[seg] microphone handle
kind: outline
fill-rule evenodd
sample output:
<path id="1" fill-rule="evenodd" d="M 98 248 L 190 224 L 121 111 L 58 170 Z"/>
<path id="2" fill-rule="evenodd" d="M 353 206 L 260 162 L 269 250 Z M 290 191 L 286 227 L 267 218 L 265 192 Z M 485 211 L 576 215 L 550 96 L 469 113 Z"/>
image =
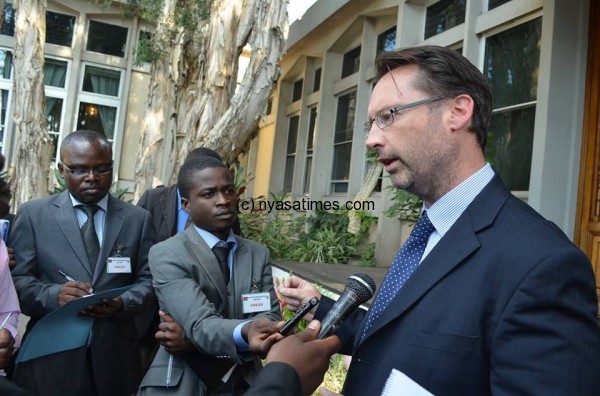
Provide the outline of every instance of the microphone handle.
<path id="1" fill-rule="evenodd" d="M 327 337 L 334 333 L 340 325 L 342 321 L 346 319 L 360 304 L 357 296 L 352 292 L 347 289 L 346 288 L 342 294 L 324 318 L 321 324 L 321 329 L 317 338 L 318 339 L 322 339 Z"/>

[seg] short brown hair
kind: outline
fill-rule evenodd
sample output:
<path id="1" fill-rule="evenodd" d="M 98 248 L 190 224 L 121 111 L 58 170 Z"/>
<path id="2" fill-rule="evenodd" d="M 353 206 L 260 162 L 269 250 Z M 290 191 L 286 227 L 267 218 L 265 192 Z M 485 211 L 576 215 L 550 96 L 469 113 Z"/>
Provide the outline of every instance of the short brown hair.
<path id="1" fill-rule="evenodd" d="M 378 80 L 392 70 L 401 66 L 414 65 L 419 68 L 419 75 L 414 82 L 416 88 L 434 96 L 441 96 L 451 98 L 463 94 L 469 95 L 474 100 L 474 112 L 470 130 L 476 133 L 480 146 L 484 151 L 487 139 L 487 132 L 491 118 L 492 110 L 492 97 L 488 82 L 480 71 L 467 59 L 458 52 L 454 50 L 438 46 L 420 46 L 392 51 L 382 52 L 375 61 L 376 79 Z"/>

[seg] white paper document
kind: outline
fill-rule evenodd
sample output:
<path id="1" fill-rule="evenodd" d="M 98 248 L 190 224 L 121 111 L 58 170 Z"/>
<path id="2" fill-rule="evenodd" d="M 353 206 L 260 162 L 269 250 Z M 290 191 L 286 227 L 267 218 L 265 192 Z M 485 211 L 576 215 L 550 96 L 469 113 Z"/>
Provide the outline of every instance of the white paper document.
<path id="1" fill-rule="evenodd" d="M 395 396 L 400 395 L 423 396 L 433 396 L 433 394 L 428 391 L 403 373 L 393 368 L 386 382 L 384 388 L 380 396 Z"/>

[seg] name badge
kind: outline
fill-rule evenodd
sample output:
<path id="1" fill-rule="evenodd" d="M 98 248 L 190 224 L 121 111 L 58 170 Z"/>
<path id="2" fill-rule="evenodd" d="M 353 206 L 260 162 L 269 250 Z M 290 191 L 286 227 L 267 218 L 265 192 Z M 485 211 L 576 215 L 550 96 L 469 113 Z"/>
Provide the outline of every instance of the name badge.
<path id="1" fill-rule="evenodd" d="M 107 273 L 131 273 L 131 265 L 129 257 L 109 257 L 107 260 Z"/>
<path id="2" fill-rule="evenodd" d="M 243 309 L 243 313 L 265 312 L 271 309 L 270 297 L 270 293 L 253 293 L 249 294 L 242 294 Z"/>

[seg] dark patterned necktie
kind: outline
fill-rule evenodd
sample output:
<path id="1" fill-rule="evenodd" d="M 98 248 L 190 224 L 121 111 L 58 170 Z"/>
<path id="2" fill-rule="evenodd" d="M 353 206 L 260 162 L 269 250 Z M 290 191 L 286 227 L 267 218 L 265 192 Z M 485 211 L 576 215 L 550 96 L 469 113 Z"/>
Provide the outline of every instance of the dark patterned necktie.
<path id="1" fill-rule="evenodd" d="M 94 216 L 99 208 L 97 205 L 82 205 L 78 207 L 83 210 L 88 216 L 81 228 L 81 233 L 88 257 L 93 272 L 97 261 L 100 248 L 98 237 L 95 229 Z"/>
<path id="2" fill-rule="evenodd" d="M 229 252 L 231 248 L 229 244 L 225 244 L 220 242 L 212 248 L 213 253 L 214 253 L 217 259 L 222 272 L 226 284 L 228 284 L 230 279 L 230 270 L 228 264 L 228 258 Z"/>
<path id="3" fill-rule="evenodd" d="M 409 237 L 397 254 L 382 284 L 381 289 L 369 313 L 368 319 L 361 337 L 361 343 L 367 333 L 408 279 L 412 274 L 419 264 L 426 247 L 428 239 L 431 234 L 435 229 L 428 217 L 426 211 L 424 211 L 411 233 Z"/>

